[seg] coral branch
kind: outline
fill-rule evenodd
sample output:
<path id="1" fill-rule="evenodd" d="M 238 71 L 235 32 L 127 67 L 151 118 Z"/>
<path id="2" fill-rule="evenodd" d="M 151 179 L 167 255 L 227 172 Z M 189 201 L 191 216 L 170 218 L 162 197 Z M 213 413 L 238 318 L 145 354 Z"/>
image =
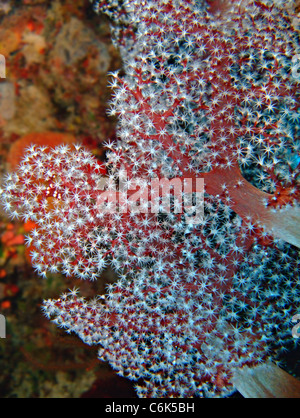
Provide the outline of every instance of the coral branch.
<path id="1" fill-rule="evenodd" d="M 238 370 L 234 373 L 233 382 L 241 394 L 246 398 L 300 398 L 300 381 L 296 379 L 274 364 L 272 363 L 265 363 L 265 364 L 257 366 L 253 368 L 245 367 L 242 369 Z"/>
<path id="2" fill-rule="evenodd" d="M 109 362 L 118 373 L 135 381 L 138 395 L 143 397 L 226 396 L 234 390 L 233 379 L 242 367 L 254 367 L 270 359 L 274 360 L 293 343 L 291 319 L 300 307 L 299 256 L 295 246 L 299 246 L 299 129 L 300 113 L 298 63 L 300 49 L 295 17 L 286 10 L 268 0 L 242 2 L 243 8 L 231 8 L 220 19 L 208 12 L 204 0 L 186 0 L 118 1 L 95 1 L 95 9 L 106 13 L 113 21 L 114 42 L 119 45 L 123 59 L 123 73 L 113 72 L 111 85 L 114 90 L 110 113 L 119 117 L 117 143 L 107 143 L 107 163 L 103 166 L 86 150 L 79 146 L 50 148 L 31 146 L 16 173 L 7 176 L 1 195 L 4 206 L 11 216 L 34 221 L 36 227 L 26 239 L 32 249 L 31 258 L 36 271 L 44 277 L 50 271 L 90 280 L 97 279 L 108 265 L 116 271 L 117 281 L 107 287 L 106 294 L 87 301 L 75 289 L 56 299 L 44 301 L 43 309 L 46 316 L 69 333 L 74 331 L 85 343 L 99 346 L 99 358 Z M 206 190 L 193 189 L 192 184 L 203 178 Z"/>

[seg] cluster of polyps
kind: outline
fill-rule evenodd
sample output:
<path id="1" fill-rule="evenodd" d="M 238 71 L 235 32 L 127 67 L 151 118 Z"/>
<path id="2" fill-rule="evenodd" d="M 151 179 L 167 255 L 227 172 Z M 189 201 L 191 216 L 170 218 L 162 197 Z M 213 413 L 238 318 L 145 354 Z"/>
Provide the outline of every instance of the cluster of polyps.
<path id="1" fill-rule="evenodd" d="M 116 14 L 119 26 L 114 29 L 122 50 L 125 76 L 114 74 L 112 84 L 115 90 L 111 111 L 119 116 L 119 142 L 108 145 L 106 168 L 87 151 L 79 147 L 30 148 L 17 173 L 8 176 L 2 194 L 5 207 L 12 215 L 34 220 L 37 226 L 28 238 L 34 266 L 40 274 L 59 271 L 85 279 L 95 280 L 109 263 L 116 272 L 119 279 L 107 288 L 107 293 L 87 302 L 75 289 L 58 299 L 45 301 L 44 310 L 59 326 L 76 333 L 88 344 L 99 344 L 99 357 L 109 362 L 118 373 L 138 382 L 137 391 L 140 396 L 208 396 L 226 394 L 232 390 L 231 377 L 236 368 L 259 363 L 269 356 L 274 357 L 292 341 L 290 321 L 299 306 L 299 287 L 297 251 L 291 244 L 300 245 L 294 222 L 298 219 L 299 180 L 297 136 L 299 132 L 299 94 L 296 81 L 292 76 L 292 56 L 298 49 L 297 33 L 288 14 L 263 2 L 252 2 L 241 17 L 231 13 L 230 22 L 219 24 L 199 7 L 200 2 L 155 0 L 146 2 L 124 1 L 124 8 L 114 1 L 103 3 L 109 15 Z M 171 210 L 147 211 L 138 209 L 150 202 L 141 194 L 136 210 L 123 210 L 132 204 L 132 194 L 120 194 L 122 205 L 110 211 L 109 198 L 121 190 L 115 184 L 116 178 L 123 180 L 125 170 L 127 190 L 134 188 L 133 179 L 140 178 L 149 186 L 154 179 L 205 179 L 204 214 L 196 224 L 189 223 L 184 213 L 176 210 L 173 191 L 167 191 Z M 99 199 L 104 191 L 108 204 L 99 211 Z"/>

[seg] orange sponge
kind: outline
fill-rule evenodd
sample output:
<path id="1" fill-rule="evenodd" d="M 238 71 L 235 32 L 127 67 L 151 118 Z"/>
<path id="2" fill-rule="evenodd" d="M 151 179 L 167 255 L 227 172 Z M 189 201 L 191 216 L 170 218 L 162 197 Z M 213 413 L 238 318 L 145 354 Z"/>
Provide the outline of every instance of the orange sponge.
<path id="1" fill-rule="evenodd" d="M 54 147 L 58 145 L 65 144 L 70 145 L 76 143 L 76 138 L 72 135 L 67 133 L 51 132 L 34 132 L 24 136 L 20 138 L 11 146 L 10 151 L 8 155 L 8 162 L 10 165 L 10 169 L 13 170 L 17 168 L 23 157 L 26 149 L 29 145 L 35 144 L 41 146 L 45 146 Z"/>

